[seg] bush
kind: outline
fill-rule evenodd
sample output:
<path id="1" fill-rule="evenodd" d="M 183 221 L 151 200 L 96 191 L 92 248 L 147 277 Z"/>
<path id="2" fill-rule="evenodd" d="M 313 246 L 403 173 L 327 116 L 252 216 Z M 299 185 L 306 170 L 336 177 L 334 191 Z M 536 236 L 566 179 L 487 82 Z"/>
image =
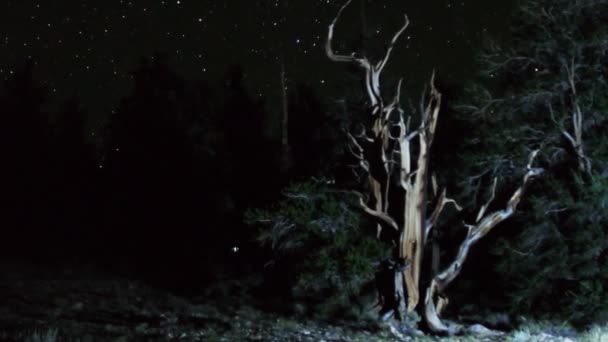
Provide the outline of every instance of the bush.
<path id="1" fill-rule="evenodd" d="M 301 311 L 321 318 L 348 317 L 359 317 L 366 312 L 367 301 L 362 299 L 374 291 L 373 281 L 377 264 L 389 255 L 390 249 L 373 237 L 374 231 L 372 225 L 366 224 L 357 209 L 356 197 L 351 194 L 335 190 L 328 182 L 313 180 L 290 185 L 283 192 L 285 198 L 267 209 L 251 209 L 245 215 L 245 221 L 250 224 L 259 224 L 258 241 L 272 248 L 274 259 L 269 263 L 275 267 L 285 267 L 293 273 L 290 282 L 291 292 Z M 306 306 L 312 302 L 314 311 Z M 370 229 L 363 229 L 367 225 Z"/>

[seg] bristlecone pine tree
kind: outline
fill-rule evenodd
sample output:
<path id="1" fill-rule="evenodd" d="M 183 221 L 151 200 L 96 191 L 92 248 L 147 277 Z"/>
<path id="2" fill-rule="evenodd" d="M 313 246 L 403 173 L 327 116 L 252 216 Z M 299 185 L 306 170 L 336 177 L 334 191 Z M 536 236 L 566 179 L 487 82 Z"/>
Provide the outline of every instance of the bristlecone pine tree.
<path id="1" fill-rule="evenodd" d="M 533 177 L 541 174 L 544 170 L 532 167 L 538 149 L 530 153 L 527 170 L 520 185 L 512 195 L 503 209 L 489 213 L 485 213 L 493 197 L 496 181 L 494 179 L 491 198 L 480 208 L 475 222 L 467 226 L 468 232 L 454 260 L 443 270 L 434 274 L 426 291 L 420 287 L 422 259 L 431 229 L 435 226 L 442 211 L 449 202 L 460 208 L 453 199 L 447 198 L 445 189 L 440 192 L 429 170 L 430 154 L 441 105 L 441 94 L 434 84 L 434 74 L 431 78 L 428 98 L 423 95 L 423 106 L 418 127 L 410 128 L 411 116 L 407 117 L 399 102 L 401 81 L 392 100 L 387 102 L 381 93 L 380 76 L 398 39 L 410 23 L 406 15 L 404 25 L 394 35 L 383 58 L 375 64 L 365 56 L 336 54 L 332 46 L 335 26 L 341 14 L 352 0 L 348 0 L 340 9 L 329 27 L 326 45 L 326 54 L 332 61 L 352 63 L 362 68 L 365 73 L 365 84 L 369 105 L 370 125 L 356 134 L 349 134 L 353 154 L 359 161 L 360 167 L 366 171 L 370 190 L 369 201 L 360 195 L 360 204 L 364 211 L 377 221 L 378 236 L 386 229 L 393 231 L 398 252 L 398 256 L 393 293 L 387 296 L 380 296 L 384 310 L 394 314 L 395 319 L 404 318 L 408 312 L 417 311 L 423 316 L 428 327 L 432 332 L 452 334 L 462 332 L 463 326 L 440 319 L 441 314 L 448 302 L 444 290 L 459 274 L 471 247 L 501 222 L 512 216 L 521 200 L 526 186 Z M 389 199 L 398 192 L 404 195 L 404 206 L 399 208 L 390 207 Z M 419 302 L 424 295 L 424 303 Z M 430 209 L 429 203 L 435 204 Z"/>
<path id="2" fill-rule="evenodd" d="M 465 146 L 461 158 L 477 168 L 470 173 L 508 176 L 512 168 L 511 163 L 526 157 L 520 147 L 523 141 L 544 146 L 539 158 L 547 170 L 543 180 L 534 185 L 543 190 L 534 192 L 530 199 L 531 208 L 521 216 L 522 227 L 514 227 L 510 238 L 501 240 L 495 252 L 498 256 L 497 271 L 509 299 L 505 304 L 517 313 L 558 314 L 572 322 L 586 324 L 601 317 L 608 318 L 608 213 L 608 135 L 606 131 L 608 118 L 608 0 L 528 0 L 520 7 L 511 26 L 511 41 L 508 45 L 490 44 L 481 56 L 479 70 L 483 81 L 475 83 L 461 108 L 470 121 L 481 127 L 478 141 Z M 470 193 L 476 193 L 478 178 L 471 177 L 468 186 Z"/>

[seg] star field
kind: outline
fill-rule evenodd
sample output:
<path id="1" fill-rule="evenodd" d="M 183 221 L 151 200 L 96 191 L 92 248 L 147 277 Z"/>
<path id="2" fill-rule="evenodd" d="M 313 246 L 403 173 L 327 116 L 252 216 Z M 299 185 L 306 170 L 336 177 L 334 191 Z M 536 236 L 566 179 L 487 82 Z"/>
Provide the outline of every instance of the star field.
<path id="1" fill-rule="evenodd" d="M 230 65 L 242 65 L 252 93 L 261 97 L 271 97 L 279 86 L 280 61 L 284 61 L 289 79 L 308 83 L 329 95 L 342 84 L 335 66 L 326 59 L 323 49 L 327 27 L 343 1 L 327 0 L 229 0 L 225 1 L 203 0 L 167 0 L 141 1 L 132 0 L 82 1 L 66 0 L 58 2 L 33 1 L 6 1 L 0 7 L 0 77 L 6 79 L 26 60 L 32 60 L 37 66 L 37 76 L 53 95 L 61 99 L 73 94 L 78 95 L 91 112 L 101 118 L 128 92 L 132 70 L 141 58 L 154 56 L 157 52 L 167 55 L 175 69 L 189 79 L 202 78 L 214 82 L 220 79 Z M 386 71 L 405 75 L 411 82 L 425 81 L 433 67 L 446 78 L 456 80 L 467 76 L 473 63 L 474 51 L 479 45 L 483 31 L 503 31 L 506 25 L 501 14 L 513 6 L 508 2 L 497 4 L 479 0 L 463 1 L 439 0 L 423 2 L 388 0 L 354 0 L 336 27 L 336 48 L 351 48 L 363 28 L 381 50 L 404 20 L 401 13 L 408 13 L 411 24 L 400 41 Z"/>

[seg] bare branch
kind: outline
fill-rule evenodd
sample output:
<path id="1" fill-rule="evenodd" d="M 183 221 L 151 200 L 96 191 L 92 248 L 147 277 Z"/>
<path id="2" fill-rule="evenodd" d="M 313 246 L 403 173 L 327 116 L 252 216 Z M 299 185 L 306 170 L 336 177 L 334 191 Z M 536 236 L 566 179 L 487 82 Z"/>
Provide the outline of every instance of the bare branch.
<path id="1" fill-rule="evenodd" d="M 453 199 L 446 197 L 446 189 L 444 189 L 441 194 L 431 215 L 425 220 L 425 224 L 424 241 L 426 242 L 429 234 L 431 230 L 435 225 L 446 204 L 452 203 L 458 211 L 462 211 L 462 207 Z"/>
<path id="2" fill-rule="evenodd" d="M 355 192 L 351 192 L 359 197 L 359 204 L 364 211 L 366 213 L 387 225 L 398 231 L 399 228 L 395 220 L 387 214 L 383 212 L 370 208 L 365 202 L 363 196 L 359 193 Z"/>
<path id="3" fill-rule="evenodd" d="M 399 101 L 400 97 L 401 89 L 403 78 L 400 78 L 398 82 L 397 87 L 396 93 L 393 99 L 389 105 L 384 108 L 385 114 L 384 120 L 387 122 L 390 120 L 390 115 L 394 110 L 398 110 L 401 114 L 403 110 L 401 110 Z"/>
<path id="4" fill-rule="evenodd" d="M 403 25 L 394 35 L 384 57 L 374 66 L 365 56 L 357 57 L 354 52 L 350 55 L 342 55 L 335 53 L 332 47 L 332 43 L 334 32 L 334 28 L 339 18 L 344 10 L 353 0 L 348 0 L 340 9 L 332 22 L 329 26 L 325 50 L 328 57 L 335 62 L 345 62 L 354 63 L 362 67 L 365 71 L 365 83 L 366 89 L 371 105 L 371 112 L 373 116 L 383 110 L 382 99 L 380 91 L 380 75 L 388 60 L 396 42 L 400 36 L 409 25 L 408 15 L 404 15 L 405 20 Z"/>
<path id="5" fill-rule="evenodd" d="M 498 210 L 479 219 L 475 225 L 464 225 L 469 229 L 465 239 L 462 243 L 455 259 L 446 269 L 434 277 L 431 284 L 427 290 L 425 302 L 425 317 L 429 326 L 432 331 L 440 333 L 450 333 L 454 329 L 440 320 L 441 313 L 435 300 L 436 296 L 443 297 L 445 289 L 459 274 L 470 249 L 476 242 L 488 233 L 499 223 L 512 216 L 522 198 L 524 190 L 531 178 L 539 175 L 545 171 L 541 168 L 533 168 L 532 164 L 539 151 L 534 149 L 530 155 L 528 164 L 526 167 L 527 171 L 523 178 L 522 184 L 514 193 L 509 200 L 505 209 Z"/>
<path id="6" fill-rule="evenodd" d="M 373 142 L 373 139 L 367 135 L 365 127 L 362 124 L 361 126 L 361 133 L 360 133 L 354 136 L 357 138 L 360 138 L 365 140 L 369 142 Z"/>
<path id="7" fill-rule="evenodd" d="M 374 83 L 374 80 L 380 78 L 373 75 L 374 71 L 372 65 L 366 57 L 360 58 L 356 57 L 354 53 L 350 55 L 340 55 L 335 53 L 332 47 L 332 43 L 334 31 L 334 27 L 343 11 L 353 0 L 348 0 L 340 9 L 332 22 L 328 28 L 328 34 L 325 49 L 327 55 L 333 62 L 348 62 L 357 64 L 366 70 L 366 88 L 374 113 L 381 102 L 380 94 L 379 83 Z"/>
<path id="8" fill-rule="evenodd" d="M 334 53 L 332 46 L 332 42 L 334 31 L 334 27 L 345 8 L 353 1 L 349 0 L 343 5 L 342 5 L 336 16 L 333 20 L 328 29 L 328 35 L 325 48 L 326 53 L 331 60 L 337 62 L 353 62 L 362 63 L 363 61 L 362 59 L 354 57 L 354 54 L 349 56 L 345 55 L 339 55 Z"/>
<path id="9" fill-rule="evenodd" d="M 435 75 L 434 69 L 431 76 L 430 85 L 430 90 L 429 99 L 425 108 L 423 112 L 423 119 L 421 123 L 421 127 L 426 133 L 426 142 L 429 148 L 432 143 L 436 127 L 441 101 L 441 94 L 436 88 L 434 83 Z"/>
<path id="10" fill-rule="evenodd" d="M 384 58 L 376 65 L 376 69 L 379 73 L 382 71 L 386 64 L 394 47 L 394 46 L 397 41 L 399 37 L 405 30 L 409 25 L 409 20 L 408 16 L 404 13 L 404 23 L 402 27 L 397 31 L 392 39 L 390 44 L 387 50 Z"/>
<path id="11" fill-rule="evenodd" d="M 566 71 L 572 99 L 572 112 L 571 117 L 574 136 L 567 132 L 565 129 L 561 128 L 562 133 L 568 140 L 571 144 L 577 156 L 579 168 L 582 172 L 591 172 L 591 164 L 589 159 L 586 155 L 584 151 L 582 136 L 582 128 L 583 114 L 578 101 L 576 86 L 576 69 L 580 66 L 576 63 L 574 55 L 569 64 L 562 60 L 563 67 Z"/>
<path id="12" fill-rule="evenodd" d="M 495 197 L 495 193 L 497 181 L 497 180 L 496 176 L 493 181 L 493 184 L 491 190 L 491 195 L 487 202 L 481 207 L 479 211 L 476 219 L 475 222 L 479 222 L 485 213 L 485 212 L 489 206 L 489 205 L 494 198 Z"/>
<path id="13" fill-rule="evenodd" d="M 360 164 L 359 165 L 367 172 L 371 171 L 370 170 L 370 163 L 364 157 L 364 150 L 363 148 L 352 134 L 348 133 L 347 134 L 347 135 L 351 141 L 351 144 L 347 144 L 349 151 L 353 156 L 359 160 Z M 353 148 L 353 145 L 357 150 L 356 152 Z"/>

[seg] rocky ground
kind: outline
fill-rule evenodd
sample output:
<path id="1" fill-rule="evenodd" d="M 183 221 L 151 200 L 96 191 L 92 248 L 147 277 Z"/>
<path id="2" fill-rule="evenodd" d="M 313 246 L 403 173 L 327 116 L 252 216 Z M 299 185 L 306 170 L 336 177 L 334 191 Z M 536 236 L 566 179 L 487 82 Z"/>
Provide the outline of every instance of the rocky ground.
<path id="1" fill-rule="evenodd" d="M 228 304 L 207 298 L 185 298 L 133 281 L 122 279 L 98 272 L 76 271 L 64 268 L 60 271 L 42 270 L 15 264 L 0 266 L 0 341 L 198 341 L 397 341 L 401 340 L 418 341 L 568 341 L 583 340 L 608 342 L 608 331 L 605 336 L 600 330 L 595 334 L 555 333 L 540 330 L 522 330 L 506 333 L 475 327 L 471 335 L 439 338 L 411 333 L 387 324 L 378 324 L 365 327 L 346 324 L 329 324 L 266 312 L 237 301 Z"/>

